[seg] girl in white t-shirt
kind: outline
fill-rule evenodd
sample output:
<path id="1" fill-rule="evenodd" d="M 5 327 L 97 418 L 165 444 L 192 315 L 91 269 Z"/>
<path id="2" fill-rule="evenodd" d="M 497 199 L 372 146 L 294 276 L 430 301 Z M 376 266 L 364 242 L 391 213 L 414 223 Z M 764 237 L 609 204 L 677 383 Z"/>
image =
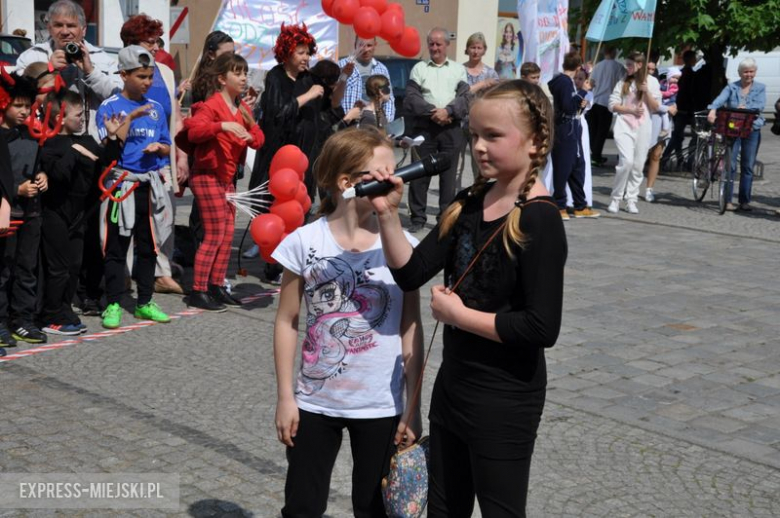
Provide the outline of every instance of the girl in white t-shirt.
<path id="1" fill-rule="evenodd" d="M 421 372 L 422 338 L 418 292 L 404 293 L 395 283 L 384 258 L 376 215 L 368 198 L 344 199 L 341 194 L 359 180 L 366 171 L 393 171 L 395 160 L 391 143 L 376 130 L 352 128 L 337 133 L 328 139 L 315 165 L 314 174 L 320 187 L 329 193 L 320 206 L 320 218 L 288 235 L 271 255 L 284 267 L 279 306 L 275 323 L 274 344 L 278 397 L 275 423 L 279 440 L 287 446 L 288 470 L 282 516 L 322 516 L 326 510 L 331 473 L 338 453 L 344 427 L 349 431 L 353 460 L 352 504 L 355 516 L 386 516 L 381 495 L 381 479 L 388 473 L 390 458 L 398 445 L 411 445 L 420 434 L 419 404 L 407 408 L 403 391 L 405 384 L 407 402 L 415 389 Z M 306 303 L 305 328 L 297 380 L 293 380 L 302 297 Z M 416 239 L 406 233 L 406 239 L 416 246 Z"/>

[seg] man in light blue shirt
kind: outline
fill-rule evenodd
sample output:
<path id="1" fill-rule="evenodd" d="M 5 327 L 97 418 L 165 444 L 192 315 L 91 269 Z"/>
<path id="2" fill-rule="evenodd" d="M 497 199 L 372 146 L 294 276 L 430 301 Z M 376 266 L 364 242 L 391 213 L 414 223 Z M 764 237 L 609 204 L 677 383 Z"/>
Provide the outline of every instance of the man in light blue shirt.
<path id="1" fill-rule="evenodd" d="M 449 46 L 449 32 L 445 29 L 438 27 L 428 32 L 427 41 L 430 58 L 415 65 L 407 82 L 404 109 L 412 118 L 413 134 L 422 136 L 426 139 L 420 147 L 420 153 L 422 157 L 439 152 L 450 154 L 451 167 L 439 176 L 440 193 L 438 218 L 451 202 L 456 194 L 456 172 L 458 163 L 459 151 L 462 146 L 463 134 L 460 122 L 468 115 L 469 101 L 469 88 L 466 71 L 463 65 L 447 58 L 447 50 Z M 430 176 L 410 182 L 409 203 L 411 215 L 411 224 L 407 229 L 413 233 L 422 229 L 426 221 L 427 193 L 430 182 Z"/>
<path id="2" fill-rule="evenodd" d="M 356 38 L 355 42 L 356 54 L 354 61 L 349 58 L 342 58 L 339 62 L 339 67 L 348 74 L 345 92 L 341 104 L 346 114 L 354 107 L 358 101 L 368 102 L 365 87 L 367 79 L 372 75 L 382 75 L 390 79 L 390 75 L 386 66 L 374 58 L 374 54 L 376 47 L 376 38 L 370 39 Z M 389 122 L 393 121 L 395 117 L 395 101 L 391 87 L 390 99 L 381 105 Z M 353 63 L 354 67 L 344 68 Z"/>

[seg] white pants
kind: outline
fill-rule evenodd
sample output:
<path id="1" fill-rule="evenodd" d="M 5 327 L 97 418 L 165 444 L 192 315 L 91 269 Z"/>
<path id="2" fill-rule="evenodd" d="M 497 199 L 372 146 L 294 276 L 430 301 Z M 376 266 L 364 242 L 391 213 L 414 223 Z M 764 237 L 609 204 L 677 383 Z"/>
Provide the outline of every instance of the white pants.
<path id="1" fill-rule="evenodd" d="M 641 125 L 633 129 L 619 116 L 615 123 L 613 134 L 619 154 L 619 162 L 616 168 L 616 172 L 611 196 L 613 200 L 637 201 L 640 187 L 643 179 L 643 168 L 649 151 L 652 126 L 649 116 L 645 119 Z"/>

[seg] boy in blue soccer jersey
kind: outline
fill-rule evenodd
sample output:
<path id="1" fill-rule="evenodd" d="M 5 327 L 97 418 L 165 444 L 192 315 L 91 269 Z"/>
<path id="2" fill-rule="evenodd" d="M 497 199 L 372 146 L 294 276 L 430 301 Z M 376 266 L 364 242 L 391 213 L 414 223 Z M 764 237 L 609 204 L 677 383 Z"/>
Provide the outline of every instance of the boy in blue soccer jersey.
<path id="1" fill-rule="evenodd" d="M 108 306 L 102 315 L 102 326 L 110 329 L 120 327 L 123 312 L 119 303 L 125 290 L 125 262 L 130 242 L 134 238 L 137 255 L 135 266 L 138 297 L 134 317 L 166 324 L 171 319 L 151 300 L 154 289 L 156 254 L 156 217 L 160 212 L 163 197 L 167 195 L 159 167 L 159 157 L 168 156 L 171 142 L 162 106 L 145 96 L 152 83 L 154 71 L 154 60 L 151 54 L 141 46 L 132 45 L 122 49 L 118 55 L 119 69 L 124 85 L 122 92 L 104 100 L 97 113 L 98 134 L 104 140 L 109 137 L 104 121 L 121 119 L 129 126 L 121 158 L 106 183 L 110 185 L 126 170 L 129 174 L 116 191 L 114 196 L 119 197 L 134 188 L 133 192 L 122 203 L 106 199 L 101 208 L 101 235 L 104 253 L 106 294 Z"/>

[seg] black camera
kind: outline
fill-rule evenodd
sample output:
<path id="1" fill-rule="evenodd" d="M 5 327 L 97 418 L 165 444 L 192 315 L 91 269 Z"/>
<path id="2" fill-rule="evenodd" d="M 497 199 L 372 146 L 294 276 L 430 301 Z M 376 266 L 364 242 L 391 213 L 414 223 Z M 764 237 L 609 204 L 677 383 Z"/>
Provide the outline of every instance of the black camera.
<path id="1" fill-rule="evenodd" d="M 82 58 L 82 51 L 80 47 L 77 43 L 73 42 L 69 42 L 65 44 L 63 51 L 64 50 L 68 63 L 73 63 L 73 62 Z"/>

